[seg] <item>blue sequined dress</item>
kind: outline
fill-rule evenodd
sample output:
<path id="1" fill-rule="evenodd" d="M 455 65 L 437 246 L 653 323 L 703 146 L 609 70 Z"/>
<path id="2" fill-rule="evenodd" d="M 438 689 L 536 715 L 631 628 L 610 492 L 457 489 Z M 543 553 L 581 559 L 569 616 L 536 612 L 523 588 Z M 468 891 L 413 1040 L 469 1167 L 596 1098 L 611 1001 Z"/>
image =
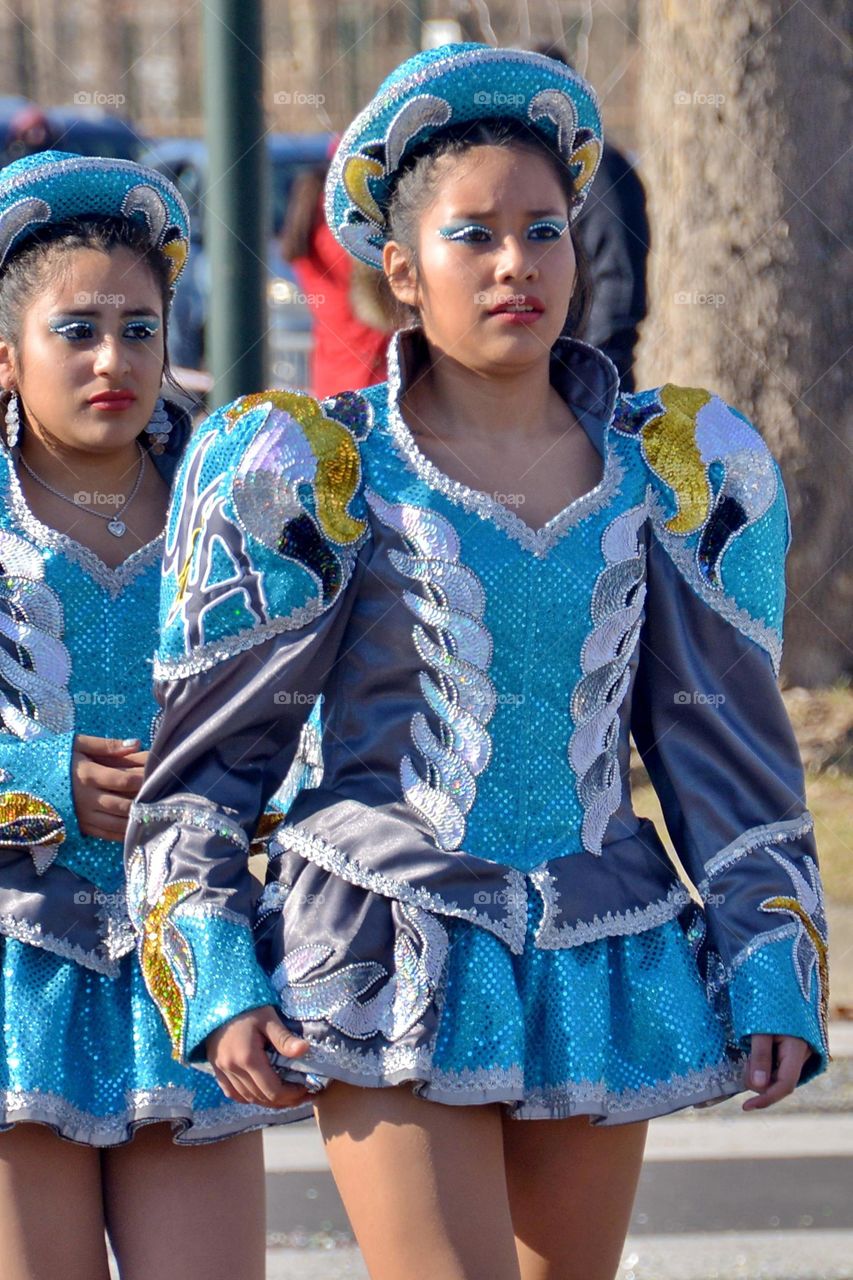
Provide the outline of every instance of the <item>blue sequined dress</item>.
<path id="1" fill-rule="evenodd" d="M 65 1138 L 102 1147 L 127 1141 L 141 1122 L 171 1121 L 177 1142 L 205 1142 L 282 1119 L 281 1113 L 229 1102 L 213 1079 L 176 1061 L 162 1020 L 147 991 L 127 913 L 121 843 L 82 836 L 75 815 L 69 774 L 74 733 L 139 738 L 147 748 L 157 707 L 151 688 L 151 658 L 156 644 L 162 534 L 115 569 L 107 567 L 91 550 L 40 523 L 27 506 L 8 452 L 0 447 L 0 892 L 2 1047 L 0 1051 L 0 1130 L 22 1121 L 45 1123 Z M 154 460 L 165 473 L 169 458 Z"/>
<path id="2" fill-rule="evenodd" d="M 672 385 L 620 396 L 615 366 L 598 350 L 571 338 L 556 344 L 551 377 L 603 458 L 601 481 L 537 531 L 492 497 L 450 479 L 421 453 L 398 408 L 420 337 L 407 330 L 391 344 L 388 383 L 322 402 L 287 391 L 251 395 L 214 414 L 197 434 L 176 484 L 167 542 L 156 680 L 163 714 L 126 843 L 132 919 L 140 932 L 171 885 L 183 886 L 168 916 L 195 968 L 191 988 L 164 947 L 158 953 L 181 995 L 171 1034 L 185 1061 L 201 1061 L 204 1038 L 227 1017 L 272 999 L 312 1049 L 290 1069 L 376 1088 L 408 1081 L 423 1097 L 450 1104 L 501 1102 L 519 1119 L 585 1114 L 605 1125 L 649 1117 L 740 1092 L 752 1033 L 800 1035 L 811 1046 L 801 1083 L 826 1067 L 826 933 L 811 816 L 805 806 L 802 767 L 777 684 L 790 521 L 780 469 L 753 424 L 712 392 Z M 629 733 L 644 757 L 693 892 L 676 873 L 652 821 L 634 815 L 629 787 Z M 252 903 L 244 867 L 260 814 L 268 842 L 269 876 L 259 904 Z"/>

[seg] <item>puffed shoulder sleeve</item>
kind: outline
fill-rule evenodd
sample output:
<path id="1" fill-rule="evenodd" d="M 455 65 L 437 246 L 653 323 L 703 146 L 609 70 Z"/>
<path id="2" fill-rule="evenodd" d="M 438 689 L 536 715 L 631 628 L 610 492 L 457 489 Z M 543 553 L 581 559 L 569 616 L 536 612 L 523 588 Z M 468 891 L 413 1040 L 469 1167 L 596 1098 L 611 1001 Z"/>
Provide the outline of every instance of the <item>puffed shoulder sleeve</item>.
<path id="1" fill-rule="evenodd" d="M 275 1001 L 275 994 L 255 957 L 252 932 L 255 892 L 247 856 L 271 797 L 301 768 L 297 749 L 320 708 L 324 683 L 337 657 L 367 529 L 362 496 L 358 405 L 349 404 L 345 422 L 329 415 L 335 410 L 296 392 L 275 391 L 244 398 L 214 413 L 195 435 L 177 477 L 168 522 L 162 584 L 160 646 L 155 665 L 155 690 L 161 709 L 146 776 L 131 815 L 126 846 L 128 901 L 146 984 L 163 1017 L 177 1058 L 203 1066 L 205 1038 L 222 1023 L 249 1009 Z"/>
<path id="2" fill-rule="evenodd" d="M 74 704 L 67 687 L 72 663 L 63 641 L 64 619 L 61 601 L 44 579 L 43 557 L 37 548 L 19 535 L 0 528 L 0 860 L 19 855 L 31 855 L 38 876 L 47 871 L 64 839 L 80 837 L 73 799 L 71 773 L 74 732 Z M 8 466 L 8 455 L 0 458 L 0 470 Z"/>
<path id="3" fill-rule="evenodd" d="M 711 994 L 737 1043 L 747 1050 L 751 1034 L 801 1036 L 812 1048 L 800 1084 L 822 1071 L 827 1064 L 827 927 L 812 820 L 806 805 L 803 764 L 777 681 L 782 648 L 786 556 L 792 541 L 789 510 L 780 467 L 754 425 L 721 398 L 701 389 L 668 386 L 640 395 L 633 423 L 648 471 L 650 511 L 647 591 L 632 712 L 632 733 L 658 795 L 676 851 L 705 903 L 697 925 L 699 962 Z"/>

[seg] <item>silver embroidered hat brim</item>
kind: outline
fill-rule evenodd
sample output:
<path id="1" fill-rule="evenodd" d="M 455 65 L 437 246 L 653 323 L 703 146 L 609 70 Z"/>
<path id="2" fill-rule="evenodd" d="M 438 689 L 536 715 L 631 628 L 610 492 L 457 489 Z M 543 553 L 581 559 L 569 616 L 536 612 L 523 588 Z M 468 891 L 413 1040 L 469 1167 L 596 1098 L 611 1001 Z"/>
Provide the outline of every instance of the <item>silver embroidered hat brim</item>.
<path id="1" fill-rule="evenodd" d="M 122 218 L 146 228 L 151 245 L 167 259 L 170 283 L 173 289 L 184 267 L 189 252 L 189 214 L 179 191 L 164 175 L 127 160 L 85 156 L 59 151 L 46 151 L 17 160 L 0 170 L 0 268 L 27 239 L 47 227 L 81 218 Z"/>
<path id="2" fill-rule="evenodd" d="M 528 51 L 468 43 L 446 45 L 418 54 L 404 62 L 382 84 L 373 99 L 346 130 L 333 159 L 326 182 L 326 218 L 332 232 L 348 253 L 373 267 L 381 268 L 381 254 L 387 235 L 386 218 L 388 202 L 398 172 L 413 150 L 439 133 L 482 120 L 509 120 L 521 123 L 539 138 L 572 170 L 577 197 L 569 214 L 572 221 L 579 213 L 599 164 L 603 143 L 600 110 L 595 91 L 582 77 L 559 60 Z"/>

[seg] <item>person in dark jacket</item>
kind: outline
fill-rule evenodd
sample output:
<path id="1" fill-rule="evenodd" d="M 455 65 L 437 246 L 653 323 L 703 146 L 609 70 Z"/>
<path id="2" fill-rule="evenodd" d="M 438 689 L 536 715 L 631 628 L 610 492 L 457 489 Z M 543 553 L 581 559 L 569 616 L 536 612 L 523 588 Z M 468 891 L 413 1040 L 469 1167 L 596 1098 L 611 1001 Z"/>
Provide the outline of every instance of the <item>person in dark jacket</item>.
<path id="1" fill-rule="evenodd" d="M 601 161 L 586 203 L 578 217 L 577 232 L 588 261 L 592 301 L 579 337 L 602 350 L 613 360 L 620 374 L 621 389 L 628 394 L 635 390 L 633 364 L 639 326 L 647 313 L 646 266 L 650 238 L 644 184 L 630 161 L 612 144 L 605 142 Z M 544 44 L 533 48 L 570 66 L 571 62 L 560 47 Z"/>

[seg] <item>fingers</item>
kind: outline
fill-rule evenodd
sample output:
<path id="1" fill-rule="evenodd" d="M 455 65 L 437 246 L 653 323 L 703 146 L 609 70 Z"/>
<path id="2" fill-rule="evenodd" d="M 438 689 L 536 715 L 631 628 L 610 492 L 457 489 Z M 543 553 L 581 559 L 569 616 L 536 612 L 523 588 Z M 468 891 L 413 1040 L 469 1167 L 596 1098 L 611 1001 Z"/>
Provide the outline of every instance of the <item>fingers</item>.
<path id="1" fill-rule="evenodd" d="M 301 1056 L 308 1050 L 309 1046 L 308 1042 L 289 1031 L 276 1014 L 272 1014 L 266 1021 L 262 1029 L 264 1034 L 276 1050 L 283 1055 L 290 1058 Z"/>
<path id="2" fill-rule="evenodd" d="M 207 1040 L 207 1055 L 223 1093 L 233 1100 L 268 1107 L 291 1107 L 308 1098 L 303 1086 L 283 1083 L 267 1057 L 266 1048 L 271 1032 L 276 1038 L 274 1047 L 284 1046 L 289 1039 L 295 1042 L 297 1052 L 303 1052 L 303 1042 L 286 1031 L 270 1005 L 238 1016 L 219 1028 Z M 291 1044 L 289 1056 L 295 1056 Z"/>
<path id="3" fill-rule="evenodd" d="M 90 837 L 115 841 L 123 843 L 127 828 L 127 821 L 107 814 L 97 814 L 86 818 L 78 816 L 78 824 L 82 833 Z"/>
<path id="4" fill-rule="evenodd" d="M 86 754 L 93 754 L 101 756 L 124 756 L 140 747 L 142 742 L 137 738 L 131 738 L 122 740 L 78 733 L 74 739 L 74 748 Z"/>
<path id="5" fill-rule="evenodd" d="M 748 1076 L 752 1088 L 758 1090 L 758 1096 L 749 1099 L 743 1104 L 742 1111 L 766 1109 L 792 1092 L 798 1083 L 803 1064 L 809 1052 L 808 1044 L 800 1038 L 786 1036 L 776 1037 L 761 1035 L 752 1037 Z M 774 1041 L 776 1052 L 776 1066 L 773 1070 L 773 1057 Z"/>
<path id="6" fill-rule="evenodd" d="M 135 796 L 139 791 L 145 771 L 141 767 L 125 768 L 115 768 L 98 763 L 83 755 L 77 770 L 79 780 L 85 787 L 125 795 Z"/>
<path id="7" fill-rule="evenodd" d="M 214 1067 L 214 1075 L 223 1093 L 232 1101 L 252 1105 L 286 1108 L 296 1106 L 310 1098 L 308 1091 L 300 1085 L 279 1083 L 278 1091 L 272 1101 L 265 1096 L 258 1093 L 247 1077 L 231 1077 L 223 1071 Z"/>
<path id="8" fill-rule="evenodd" d="M 773 1037 L 769 1035 L 753 1035 L 751 1039 L 751 1047 L 748 1078 L 750 1087 L 758 1091 L 764 1090 L 770 1083 L 773 1064 Z"/>
<path id="9" fill-rule="evenodd" d="M 119 768 L 123 771 L 130 767 L 139 767 L 144 769 L 150 752 L 146 750 L 130 750 L 121 756 L 107 753 L 103 754 L 93 751 L 84 753 L 88 758 L 96 763 L 111 765 Z"/>

